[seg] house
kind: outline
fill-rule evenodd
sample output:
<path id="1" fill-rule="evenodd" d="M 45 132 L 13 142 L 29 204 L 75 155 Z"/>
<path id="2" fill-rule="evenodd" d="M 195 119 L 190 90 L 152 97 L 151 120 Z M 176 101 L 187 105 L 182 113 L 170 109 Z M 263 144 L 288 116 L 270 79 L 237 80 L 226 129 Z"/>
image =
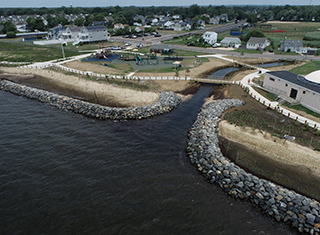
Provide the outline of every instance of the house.
<path id="1" fill-rule="evenodd" d="M 65 31 L 60 31 L 59 39 L 60 38 L 64 40 L 68 40 L 68 39 L 72 40 L 76 40 L 78 35 L 80 32 L 82 28 L 83 27 L 70 27 L 68 26 Z"/>
<path id="2" fill-rule="evenodd" d="M 283 42 L 282 40 L 282 42 L 280 48 L 281 51 L 288 52 L 288 51 L 292 52 L 301 53 L 302 51 L 303 44 L 301 40 L 288 40 L 286 37 Z"/>
<path id="3" fill-rule="evenodd" d="M 300 104 L 313 111 L 320 113 L 320 83 L 314 81 L 306 78 L 297 74 L 292 73 L 287 71 L 273 71 L 271 72 L 266 72 L 264 78 L 263 87 L 270 90 L 276 94 L 285 96 L 300 102 Z"/>
<path id="4" fill-rule="evenodd" d="M 105 41 L 109 41 L 110 37 L 110 35 L 106 27 L 104 26 L 83 26 L 78 34 L 77 39 L 80 42 L 87 43 L 100 42 Z"/>
<path id="5" fill-rule="evenodd" d="M 174 52 L 174 48 L 170 45 L 162 44 L 158 44 L 153 46 L 150 48 L 150 53 L 154 53 L 167 54 L 172 54 Z"/>
<path id="6" fill-rule="evenodd" d="M 247 43 L 246 45 L 246 49 L 252 50 L 256 50 L 260 49 L 261 50 L 265 50 L 266 47 L 270 45 L 270 41 L 266 38 L 254 37 L 250 37 L 250 38 Z"/>
<path id="7" fill-rule="evenodd" d="M 15 26 L 17 30 L 17 31 L 22 32 L 27 32 L 28 30 L 28 28 L 27 23 L 19 22 L 20 23 L 16 23 Z"/>
<path id="8" fill-rule="evenodd" d="M 135 29 L 135 31 L 139 33 L 139 32 L 143 32 L 145 28 L 144 26 L 137 26 Z"/>
<path id="9" fill-rule="evenodd" d="M 155 19 L 152 19 L 151 24 L 152 25 L 158 25 L 159 20 L 157 18 L 153 18 Z"/>
<path id="10" fill-rule="evenodd" d="M 67 29 L 61 25 L 57 25 L 59 26 L 54 27 L 50 29 L 49 28 L 49 33 L 48 35 L 50 39 L 55 39 L 59 38 L 59 37 L 63 31 L 64 32 Z"/>
<path id="11" fill-rule="evenodd" d="M 123 24 L 121 23 L 118 23 L 114 24 L 113 32 L 114 31 L 121 29 L 124 29 L 125 28 Z"/>
<path id="12" fill-rule="evenodd" d="M 202 37 L 206 43 L 213 45 L 213 44 L 217 42 L 217 35 L 219 35 L 215 32 L 211 31 L 209 31 L 205 32 L 202 36 Z"/>
<path id="13" fill-rule="evenodd" d="M 220 21 L 220 17 L 218 16 L 216 16 L 209 19 L 209 24 L 219 24 Z"/>
<path id="14" fill-rule="evenodd" d="M 140 15 L 137 14 L 133 19 L 135 23 L 141 24 L 143 27 L 146 23 L 146 20 L 144 16 Z"/>
<path id="15" fill-rule="evenodd" d="M 220 42 L 222 46 L 235 47 L 237 47 L 241 45 L 241 40 L 239 38 L 235 37 L 226 37 Z"/>
<path id="16" fill-rule="evenodd" d="M 220 17 L 220 21 L 225 22 L 229 22 L 228 17 L 228 15 L 226 14 L 221 14 Z"/>

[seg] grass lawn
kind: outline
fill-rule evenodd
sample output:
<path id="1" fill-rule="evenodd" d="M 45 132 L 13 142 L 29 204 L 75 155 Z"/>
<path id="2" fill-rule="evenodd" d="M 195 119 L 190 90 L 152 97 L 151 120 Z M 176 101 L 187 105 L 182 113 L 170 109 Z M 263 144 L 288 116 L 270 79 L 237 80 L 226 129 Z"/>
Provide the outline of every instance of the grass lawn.
<path id="1" fill-rule="evenodd" d="M 248 50 L 238 49 L 233 50 L 236 52 L 240 52 L 240 54 L 243 50 L 243 53 L 254 54 L 262 54 L 263 52 L 264 51 L 256 50 Z"/>
<path id="2" fill-rule="evenodd" d="M 320 63 L 316 61 L 312 61 L 314 62 L 309 62 L 305 64 L 290 70 L 290 72 L 291 72 L 302 75 L 306 75 L 314 71 L 320 70 L 320 66 L 319 65 Z"/>
<path id="3" fill-rule="evenodd" d="M 61 45 L 59 44 L 54 44 L 42 46 L 33 44 L 33 42 L 22 42 L 21 38 L 16 38 L 12 39 L 0 39 L 0 61 L 21 62 L 39 62 L 52 60 L 61 58 L 63 57 Z M 98 44 L 88 44 L 81 46 L 76 47 L 71 44 L 73 43 L 68 43 L 68 45 L 64 47 L 65 57 L 69 57 L 79 55 L 79 51 L 94 50 L 99 49 L 99 45 L 105 47 L 115 44 L 111 42 L 107 42 L 100 45 Z"/>

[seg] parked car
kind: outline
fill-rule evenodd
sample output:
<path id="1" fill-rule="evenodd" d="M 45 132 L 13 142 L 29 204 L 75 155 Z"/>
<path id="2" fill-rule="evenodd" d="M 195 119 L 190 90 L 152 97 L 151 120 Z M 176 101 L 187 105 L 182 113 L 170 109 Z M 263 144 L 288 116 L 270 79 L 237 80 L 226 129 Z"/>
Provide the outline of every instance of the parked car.
<path id="1" fill-rule="evenodd" d="M 159 34 L 155 34 L 154 37 L 161 37 L 161 35 Z"/>
<path id="2" fill-rule="evenodd" d="M 125 47 L 130 46 L 133 44 L 131 42 L 127 42 L 124 46 L 127 46 Z"/>
<path id="3" fill-rule="evenodd" d="M 129 38 L 129 35 L 124 35 L 121 37 L 125 38 Z"/>
<path id="4" fill-rule="evenodd" d="M 272 53 L 275 51 L 273 49 L 269 49 L 269 52 Z"/>
<path id="5" fill-rule="evenodd" d="M 121 50 L 122 48 L 118 46 L 111 46 L 110 49 L 113 50 Z"/>
<path id="6" fill-rule="evenodd" d="M 186 44 L 188 45 L 186 46 L 194 46 L 194 42 L 190 42 Z"/>
<path id="7" fill-rule="evenodd" d="M 134 39 L 138 37 L 135 35 L 131 35 L 133 34 L 129 35 L 129 38 L 133 38 Z"/>
<path id="8" fill-rule="evenodd" d="M 142 34 L 145 36 L 149 36 L 151 34 L 147 33 Z"/>
<path id="9" fill-rule="evenodd" d="M 136 34 L 137 37 L 142 37 L 144 35 L 140 34 Z"/>
<path id="10" fill-rule="evenodd" d="M 155 35 L 159 33 L 155 31 L 156 32 L 151 32 L 151 35 Z"/>

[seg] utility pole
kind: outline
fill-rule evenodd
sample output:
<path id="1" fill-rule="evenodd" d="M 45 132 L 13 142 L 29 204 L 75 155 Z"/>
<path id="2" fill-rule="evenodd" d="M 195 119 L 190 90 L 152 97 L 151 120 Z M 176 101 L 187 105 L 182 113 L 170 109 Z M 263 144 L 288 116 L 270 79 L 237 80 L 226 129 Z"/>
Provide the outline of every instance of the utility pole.
<path id="1" fill-rule="evenodd" d="M 65 59 L 65 58 L 64 47 L 63 49 L 64 45 L 63 47 L 64 42 L 61 43 L 61 44 L 63 56 L 63 59 Z"/>

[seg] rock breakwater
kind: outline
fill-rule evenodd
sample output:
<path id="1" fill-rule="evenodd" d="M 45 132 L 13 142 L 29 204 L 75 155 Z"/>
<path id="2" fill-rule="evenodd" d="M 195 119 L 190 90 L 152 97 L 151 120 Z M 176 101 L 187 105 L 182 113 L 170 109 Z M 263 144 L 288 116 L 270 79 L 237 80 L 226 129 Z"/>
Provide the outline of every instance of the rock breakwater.
<path id="1" fill-rule="evenodd" d="M 219 100 L 212 103 L 208 104 L 201 109 L 194 124 L 190 129 L 188 135 L 188 140 L 187 153 L 190 160 L 198 169 L 210 182 L 218 185 L 230 196 L 241 199 L 250 201 L 259 207 L 262 213 L 274 218 L 277 221 L 287 223 L 296 228 L 301 232 L 320 235 L 320 209 L 319 202 L 282 187 L 264 179 L 261 179 L 251 174 L 246 172 L 223 156 L 218 145 L 218 124 L 223 111 L 229 108 L 236 106 L 244 105 L 243 101 L 236 99 L 228 99 L 226 100 Z"/>
<path id="2" fill-rule="evenodd" d="M 156 103 L 149 105 L 141 107 L 129 108 L 116 108 L 103 106 L 96 104 L 83 101 L 50 92 L 44 90 L 33 88 L 23 85 L 14 83 L 6 80 L 0 80 L 0 89 L 19 95 L 32 99 L 40 100 L 39 101 L 56 107 L 62 109 L 71 111 L 91 117 L 102 119 L 120 120 L 131 119 L 143 119 L 167 113 L 171 111 L 178 106 L 181 102 L 181 98 L 172 92 L 163 92 L 160 94 L 160 98 Z"/>

